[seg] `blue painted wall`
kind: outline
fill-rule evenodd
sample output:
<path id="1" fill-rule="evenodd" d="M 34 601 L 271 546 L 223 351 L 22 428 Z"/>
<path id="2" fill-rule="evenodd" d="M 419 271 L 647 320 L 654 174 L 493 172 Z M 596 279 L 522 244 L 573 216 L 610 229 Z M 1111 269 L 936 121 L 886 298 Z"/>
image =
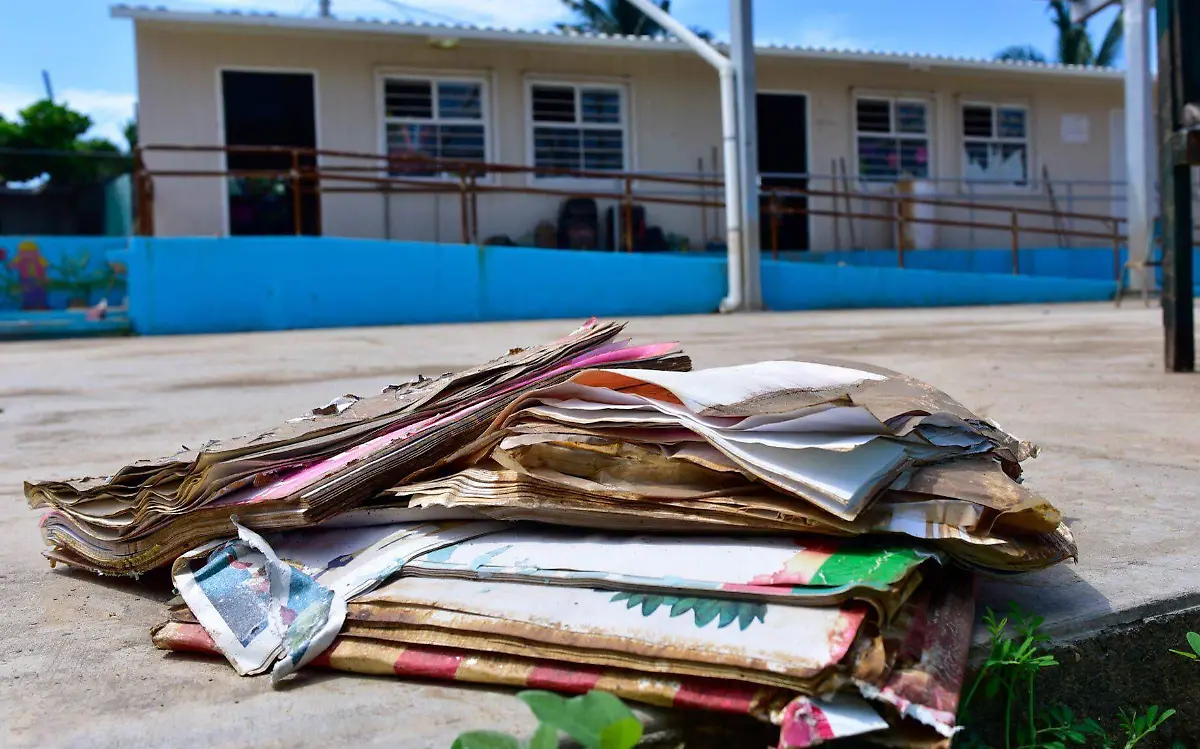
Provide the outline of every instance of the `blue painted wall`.
<path id="1" fill-rule="evenodd" d="M 148 334 L 222 332 L 300 328 L 420 323 L 699 313 L 715 311 L 725 290 L 725 263 L 718 259 L 451 245 L 431 243 L 299 237 L 134 239 L 130 251 L 130 315 L 136 332 Z"/>
<path id="2" fill-rule="evenodd" d="M 1019 271 L 1021 275 L 1111 281 L 1115 280 L 1113 252 L 1112 248 L 1032 248 L 1019 250 Z M 920 250 L 905 252 L 905 268 L 915 269 L 1012 275 L 1012 254 L 1010 250 Z M 897 267 L 897 250 L 855 250 L 822 252 L 790 253 L 787 259 L 813 263 L 842 264 L 864 267 Z M 1127 259 L 1127 248 L 1121 248 L 1119 265 L 1122 269 Z M 1194 250 L 1195 267 L 1200 275 L 1200 248 Z"/>
<path id="3" fill-rule="evenodd" d="M 72 301 L 93 305 L 106 297 L 111 305 L 122 304 L 126 294 L 125 270 L 118 259 L 128 240 L 117 237 L 31 236 L 8 235 L 0 237 L 0 312 L 10 313 L 65 309 Z"/>
<path id="4" fill-rule="evenodd" d="M 952 306 L 1098 301 L 1111 300 L 1115 290 L 1115 282 L 1085 279 L 1045 278 L 984 273 L 833 265 L 768 260 L 763 263 L 763 301 L 769 309 L 778 310 Z"/>
<path id="5" fill-rule="evenodd" d="M 129 251 L 119 255 L 129 266 L 130 317 L 136 332 L 147 334 L 207 333 L 392 324 L 709 313 L 715 311 L 725 289 L 725 260 L 721 256 L 622 254 L 307 237 L 133 239 Z M 768 260 L 763 263 L 764 298 L 769 309 L 782 310 L 1089 301 L 1111 299 L 1113 281 L 874 267 Z"/>

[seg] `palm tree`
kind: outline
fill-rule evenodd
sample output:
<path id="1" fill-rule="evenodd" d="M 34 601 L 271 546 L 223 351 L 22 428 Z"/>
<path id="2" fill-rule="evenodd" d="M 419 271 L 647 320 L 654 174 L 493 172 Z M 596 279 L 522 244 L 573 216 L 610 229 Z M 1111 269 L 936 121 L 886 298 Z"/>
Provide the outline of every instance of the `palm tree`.
<path id="1" fill-rule="evenodd" d="M 1065 0 L 1049 0 L 1047 8 L 1058 31 L 1058 42 L 1055 61 L 1064 64 L 1104 67 L 1114 66 L 1121 49 L 1123 33 L 1122 17 L 1118 14 L 1104 36 L 1099 49 L 1095 48 L 1085 24 L 1074 23 L 1071 18 L 1069 3 Z M 996 59 L 1005 61 L 1048 62 L 1047 57 L 1040 51 L 1030 45 L 1013 45 L 996 54 Z"/>
<path id="2" fill-rule="evenodd" d="M 665 36 L 667 31 L 627 0 L 563 0 L 563 2 L 577 17 L 576 22 L 556 24 L 559 30 L 583 33 L 596 33 L 625 36 Z M 712 41 L 712 33 L 706 30 L 693 27 L 692 31 L 707 41 Z M 664 12 L 669 12 L 670 0 L 657 0 L 657 4 Z"/>

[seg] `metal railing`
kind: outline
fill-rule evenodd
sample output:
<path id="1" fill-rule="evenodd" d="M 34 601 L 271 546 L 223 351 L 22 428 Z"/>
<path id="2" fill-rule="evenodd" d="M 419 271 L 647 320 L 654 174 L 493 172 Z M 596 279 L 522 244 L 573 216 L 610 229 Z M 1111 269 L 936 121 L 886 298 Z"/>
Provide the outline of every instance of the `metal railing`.
<path id="1" fill-rule="evenodd" d="M 459 197 L 462 242 L 480 242 L 478 201 L 481 195 L 512 194 L 609 200 L 619 204 L 622 216 L 619 251 L 634 251 L 633 215 L 636 204 L 683 206 L 719 211 L 725 205 L 719 198 L 722 181 L 715 175 L 593 171 L 442 159 L 410 154 L 375 154 L 325 149 L 263 146 L 148 145 L 137 148 L 134 155 L 134 188 L 137 219 L 136 234 L 154 235 L 154 186 L 158 180 L 180 178 L 254 178 L 280 181 L 290 186 L 294 234 L 302 234 L 302 197 L 307 194 L 447 194 Z M 1115 278 L 1121 276 L 1122 218 L 1109 214 L 992 204 L 959 196 L 900 194 L 872 189 L 849 189 L 849 179 L 837 189 L 766 188 L 762 192 L 763 220 L 768 222 L 769 252 L 778 259 L 781 224 L 788 215 L 818 216 L 889 224 L 897 238 L 897 263 L 903 268 L 908 252 L 920 251 L 902 241 L 908 226 L 922 224 L 1006 233 L 1010 238 L 1012 273 L 1020 273 L 1020 237 L 1032 234 L 1085 239 L 1112 247 Z M 290 169 L 213 169 L 149 168 L 146 163 L 147 154 L 199 153 L 288 157 Z M 487 177 L 513 174 L 588 179 L 588 184 L 537 183 L 503 184 Z M 909 207 L 919 205 L 969 212 L 969 220 L 910 215 Z M 882 207 L 880 214 L 854 208 L 853 203 Z M 1031 193 L 988 195 L 991 200 L 1007 200 Z M 999 214 L 995 221 L 976 220 L 976 213 Z M 833 207 L 814 206 L 815 199 L 827 199 Z M 607 190 L 595 186 L 600 179 L 614 186 Z M 800 175 L 807 181 L 818 181 L 823 175 Z M 1033 222 L 1052 218 L 1049 227 Z M 789 205 L 793 199 L 802 199 L 805 205 Z"/>

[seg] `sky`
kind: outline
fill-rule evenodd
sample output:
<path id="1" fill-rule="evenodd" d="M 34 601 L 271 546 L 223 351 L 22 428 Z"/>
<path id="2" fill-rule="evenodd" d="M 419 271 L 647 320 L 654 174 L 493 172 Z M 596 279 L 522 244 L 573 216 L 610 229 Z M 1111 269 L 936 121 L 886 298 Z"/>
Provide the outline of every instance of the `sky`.
<path id="1" fill-rule="evenodd" d="M 110 18 L 108 0 L 0 0 L 0 116 L 12 119 L 21 108 L 45 95 L 41 71 L 49 71 L 55 99 L 91 116 L 95 124 L 90 135 L 106 137 L 123 146 L 122 125 L 134 117 L 136 92 L 132 21 Z M 859 49 L 987 57 L 1012 44 L 1032 44 L 1052 57 L 1056 37 L 1043 0 L 754 0 L 756 39 L 762 42 Z M 571 15 L 558 0 L 331 0 L 334 15 L 405 20 L 448 21 L 526 28 L 549 28 Z M 274 11 L 281 14 L 316 15 L 317 0 L 143 0 L 177 10 L 233 9 Z M 720 38 L 727 38 L 729 0 L 672 0 L 671 12 L 687 24 L 708 28 Z M 1114 17 L 1109 10 L 1090 23 L 1098 39 Z"/>

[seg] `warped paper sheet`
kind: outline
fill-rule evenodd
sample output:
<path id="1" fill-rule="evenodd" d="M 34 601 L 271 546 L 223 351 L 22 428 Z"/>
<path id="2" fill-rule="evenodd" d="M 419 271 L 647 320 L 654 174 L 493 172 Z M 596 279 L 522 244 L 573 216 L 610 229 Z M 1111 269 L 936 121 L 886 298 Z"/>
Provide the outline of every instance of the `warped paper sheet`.
<path id="1" fill-rule="evenodd" d="M 184 600 L 240 674 L 261 673 L 285 655 L 278 677 L 299 666 L 341 628 L 348 602 L 396 573 L 485 580 L 554 581 L 561 585 L 601 586 L 628 592 L 624 600 L 647 615 L 664 602 L 669 609 L 688 596 L 717 594 L 743 600 L 807 605 L 840 603 L 852 599 L 867 601 L 890 618 L 921 579 L 917 569 L 935 555 L 905 548 L 836 547 L 827 542 L 701 538 L 622 537 L 512 530 L 506 523 L 445 521 L 438 523 L 382 525 L 297 531 L 264 539 L 244 530 L 241 540 L 206 544 L 181 557 L 174 566 L 173 579 Z M 767 608 L 717 602 L 697 603 L 697 623 L 711 614 L 718 628 L 749 625 L 742 617 L 764 614 Z"/>
<path id="2" fill-rule="evenodd" d="M 629 594 L 568 587 L 555 587 L 502 582 L 401 577 L 356 598 L 348 610 L 345 634 L 402 642 L 486 650 L 661 673 L 740 678 L 765 685 L 791 688 L 807 693 L 819 693 L 842 674 L 855 674 L 859 665 L 853 659 L 843 664 L 868 610 L 859 603 L 822 608 L 688 597 L 669 605 L 642 605 Z"/>
<path id="3" fill-rule="evenodd" d="M 807 501 L 844 520 L 852 521 L 893 482 L 904 483 L 916 466 L 979 453 L 993 453 L 1017 472 L 1018 442 L 933 389 L 903 376 L 809 362 L 764 362 L 689 372 L 643 373 L 630 369 L 594 369 L 574 375 L 568 382 L 530 393 L 510 406 L 479 442 L 473 459 L 476 463 L 498 444 L 540 422 L 602 435 L 609 430 L 639 431 L 644 443 L 652 443 L 657 430 L 669 431 L 671 444 L 679 440 L 678 429 L 690 431 L 723 454 L 750 477 Z M 945 407 L 946 411 L 923 411 L 925 407 Z"/>
<path id="4" fill-rule="evenodd" d="M 709 533 L 757 532 L 818 534 L 840 537 L 866 535 L 904 536 L 934 542 L 937 548 L 970 568 L 993 573 L 1019 572 L 1045 568 L 1077 556 L 1077 551 L 1069 530 L 1062 523 L 1042 531 L 1055 516 L 1043 517 L 1036 512 L 1012 514 L 1029 522 L 1026 530 L 985 533 L 989 509 L 960 500 L 890 501 L 887 494 L 851 524 L 778 493 L 713 492 L 702 496 L 666 497 L 660 485 L 647 486 L 648 497 L 628 491 L 599 491 L 557 479 L 553 473 L 542 469 L 533 474 L 476 467 L 463 470 L 446 478 L 397 488 L 380 498 L 380 512 L 392 501 L 434 512 L 471 510 L 495 519 L 532 521 L 604 530 Z"/>
<path id="5" fill-rule="evenodd" d="M 643 376 L 639 373 L 617 369 L 604 371 L 591 378 L 578 380 L 579 384 L 595 386 L 599 383 L 614 383 L 615 389 L 627 392 L 634 390 L 651 398 L 678 403 L 699 416 L 719 416 L 738 417 L 782 413 L 835 400 L 869 383 L 887 380 L 886 376 L 853 368 L 801 361 L 768 361 L 759 363 L 700 370 L 686 378 Z"/>
<path id="6" fill-rule="evenodd" d="M 432 465 L 472 442 L 504 408 L 527 391 L 559 382 L 586 368 L 613 365 L 688 368 L 688 359 L 675 354 L 675 344 L 636 346 L 614 339 L 622 326 L 590 322 L 568 337 L 544 346 L 512 350 L 509 355 L 461 373 L 394 387 L 373 398 L 344 397 L 272 430 L 224 442 L 212 442 L 167 459 L 134 463 L 110 477 L 69 482 L 27 482 L 25 491 L 31 505 L 50 509 L 41 525 L 49 558 L 104 573 L 134 574 L 169 563 L 196 544 L 237 533 L 229 518 L 235 514 L 244 526 L 263 531 L 310 526 L 375 495 L 423 466 Z"/>
<path id="7" fill-rule="evenodd" d="M 171 574 L 181 596 L 235 668 L 243 675 L 261 673 L 279 662 L 273 673 L 279 678 L 305 663 L 326 647 L 343 625 L 347 600 L 396 573 L 410 559 L 448 544 L 504 529 L 502 522 L 450 522 L 326 530 L 314 533 L 294 533 L 272 539 L 278 548 L 244 528 L 238 540 L 206 544 L 177 559 Z"/>
<path id="8" fill-rule="evenodd" d="M 326 651 L 312 661 L 312 666 L 368 675 L 441 680 L 578 694 L 600 689 L 627 701 L 659 706 L 751 716 L 780 726 L 780 747 L 803 749 L 835 740 L 888 730 L 888 724 L 862 697 L 842 692 L 825 699 L 796 696 L 787 690 L 750 684 L 742 681 L 661 675 L 458 649 L 403 644 L 340 635 Z M 205 630 L 197 624 L 168 622 L 158 625 L 153 632 L 153 642 L 159 649 L 220 656 L 220 652 Z"/>
<path id="9" fill-rule="evenodd" d="M 608 530 L 682 532 L 710 532 L 755 531 L 819 533 L 827 535 L 857 535 L 855 529 L 848 523 L 813 506 L 767 490 L 756 494 L 715 492 L 705 497 L 679 499 L 656 497 L 643 500 L 581 490 L 537 476 L 473 466 L 442 479 L 396 487 L 378 500 L 378 507 L 397 502 L 419 508 L 473 509 L 496 519 L 525 520 Z"/>
<path id="10" fill-rule="evenodd" d="M 904 445 L 880 438 L 877 433 L 855 434 L 847 432 L 790 431 L 765 429 L 758 423 L 754 429 L 741 430 L 735 425 L 716 427 L 684 410 L 659 401 L 626 392 L 620 394 L 639 401 L 651 411 L 645 419 L 636 418 L 638 411 L 620 410 L 610 419 L 608 411 L 568 407 L 556 399 L 559 392 L 552 389 L 537 395 L 544 405 L 532 407 L 520 415 L 522 419 L 539 418 L 574 425 L 633 427 L 650 425 L 681 426 L 697 434 L 747 472 L 779 490 L 794 494 L 812 502 L 821 509 L 844 519 L 853 520 L 866 504 L 909 465 L 910 459 Z M 560 393 L 611 397 L 595 393 L 596 388 L 573 388 Z M 849 409 L 856 417 L 860 411 Z"/>
<path id="11" fill-rule="evenodd" d="M 730 539 L 717 536 L 692 537 L 605 535 L 535 529 L 520 531 L 502 531 L 452 544 L 413 559 L 404 566 L 403 574 L 411 575 L 594 587 L 652 595 L 631 595 L 627 600 L 645 609 L 693 594 L 806 605 L 833 604 L 850 599 L 865 600 L 876 606 L 882 615 L 890 616 L 904 601 L 921 577 L 917 571 L 924 563 L 936 560 L 936 554 L 908 547 L 865 545 L 831 539 L 801 538 Z"/>
<path id="12" fill-rule="evenodd" d="M 900 617 L 889 624 L 885 638 L 901 643 L 892 669 L 883 684 L 873 681 L 858 681 L 857 686 L 864 696 L 890 705 L 903 715 L 934 729 L 942 736 L 949 738 L 957 732 L 956 713 L 965 678 L 975 614 L 975 583 L 970 574 L 954 571 L 934 585 L 926 586 L 919 591 Z"/>
<path id="13" fill-rule="evenodd" d="M 486 652 L 405 644 L 339 635 L 326 651 L 313 660 L 310 665 L 363 674 L 444 680 L 581 694 L 596 688 L 626 699 L 654 705 L 749 715 L 766 720 L 779 713 L 795 694 L 789 691 L 730 680 L 652 674 Z M 169 621 L 154 628 L 153 641 L 160 649 L 220 655 L 220 651 L 201 625 Z"/>
<path id="14" fill-rule="evenodd" d="M 778 749 L 805 749 L 833 741 L 885 731 L 890 726 L 868 703 L 849 694 L 838 693 L 826 698 L 798 696 L 787 705 L 777 720 L 781 727 Z"/>

